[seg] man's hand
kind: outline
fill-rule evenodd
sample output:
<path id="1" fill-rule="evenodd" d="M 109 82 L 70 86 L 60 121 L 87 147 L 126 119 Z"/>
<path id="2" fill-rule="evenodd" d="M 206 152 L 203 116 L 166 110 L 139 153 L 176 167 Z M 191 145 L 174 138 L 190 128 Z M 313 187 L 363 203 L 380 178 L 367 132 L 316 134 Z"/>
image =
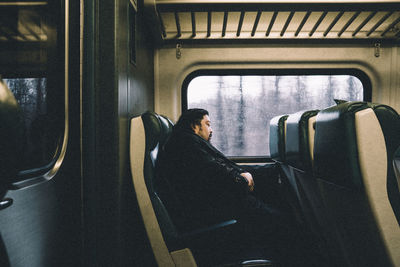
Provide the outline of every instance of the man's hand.
<path id="1" fill-rule="evenodd" d="M 242 176 L 247 180 L 250 192 L 252 192 L 254 189 L 254 181 L 252 175 L 248 172 L 243 172 L 245 173 L 241 173 L 241 177 Z"/>

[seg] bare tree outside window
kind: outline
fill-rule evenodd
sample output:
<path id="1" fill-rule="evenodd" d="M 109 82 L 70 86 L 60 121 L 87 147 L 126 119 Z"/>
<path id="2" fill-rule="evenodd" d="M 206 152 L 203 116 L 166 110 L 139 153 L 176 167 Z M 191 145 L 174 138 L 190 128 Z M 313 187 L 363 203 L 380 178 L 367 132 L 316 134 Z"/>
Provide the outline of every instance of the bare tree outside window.
<path id="1" fill-rule="evenodd" d="M 294 113 L 303 110 L 323 109 L 335 104 L 334 99 L 339 99 L 351 101 L 358 101 L 363 100 L 363 87 L 361 82 L 357 77 L 349 75 L 307 75 L 257 76 L 247 75 L 243 76 L 233 75 L 226 75 L 222 76 L 198 76 L 189 83 L 187 90 L 187 98 L 188 108 L 203 108 L 209 110 L 213 129 L 213 144 L 224 153 L 229 156 L 269 156 L 269 120 L 277 115 Z"/>
<path id="2" fill-rule="evenodd" d="M 47 138 L 50 130 L 48 126 L 48 122 L 46 118 L 47 114 L 47 79 L 42 77 L 40 78 L 18 78 L 4 79 L 4 80 L 12 92 L 21 108 L 24 122 L 24 140 L 20 140 L 24 145 L 24 155 L 21 155 L 23 169 L 29 169 L 42 166 L 48 163 L 51 159 L 52 155 L 49 151 L 55 151 L 52 146 L 50 150 Z"/>

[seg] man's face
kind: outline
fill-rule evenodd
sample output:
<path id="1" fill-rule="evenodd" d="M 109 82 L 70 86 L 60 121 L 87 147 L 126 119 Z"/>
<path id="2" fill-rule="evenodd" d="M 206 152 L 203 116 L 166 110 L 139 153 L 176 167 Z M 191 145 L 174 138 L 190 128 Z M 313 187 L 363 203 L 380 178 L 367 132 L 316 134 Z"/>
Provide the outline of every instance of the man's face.
<path id="1" fill-rule="evenodd" d="M 195 133 L 207 141 L 210 141 L 211 139 L 212 133 L 211 122 L 208 115 L 204 115 L 202 120 L 201 121 L 201 125 L 194 125 L 193 129 Z"/>

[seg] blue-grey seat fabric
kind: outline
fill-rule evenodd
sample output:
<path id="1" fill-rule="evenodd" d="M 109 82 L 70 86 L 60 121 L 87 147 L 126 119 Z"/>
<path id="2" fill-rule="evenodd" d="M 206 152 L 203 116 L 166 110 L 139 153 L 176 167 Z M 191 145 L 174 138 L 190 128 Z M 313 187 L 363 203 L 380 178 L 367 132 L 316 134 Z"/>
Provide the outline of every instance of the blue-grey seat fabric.
<path id="1" fill-rule="evenodd" d="M 341 266 L 399 266 L 400 262 L 399 253 L 400 240 L 398 207 L 400 203 L 399 190 L 393 167 L 393 159 L 395 151 L 400 146 L 400 118 L 396 111 L 385 105 L 381 105 L 364 102 L 346 102 L 323 110 L 318 113 L 316 121 L 314 156 L 314 175 L 317 179 L 325 210 L 328 214 L 329 220 L 324 222 L 325 231 L 330 233 L 331 240 L 335 241 L 334 245 L 337 249 L 337 256 L 341 261 Z"/>

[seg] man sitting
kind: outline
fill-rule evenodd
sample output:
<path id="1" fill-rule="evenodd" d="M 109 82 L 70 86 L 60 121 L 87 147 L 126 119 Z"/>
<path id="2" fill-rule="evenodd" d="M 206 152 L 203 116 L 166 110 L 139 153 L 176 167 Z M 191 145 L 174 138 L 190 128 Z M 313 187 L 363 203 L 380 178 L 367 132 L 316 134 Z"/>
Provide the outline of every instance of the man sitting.
<path id="1" fill-rule="evenodd" d="M 185 229 L 205 226 L 231 219 L 248 219 L 255 216 L 269 217 L 273 215 L 278 216 L 279 212 L 265 204 L 253 195 L 255 183 L 251 172 L 257 170 L 249 166 L 242 167 L 229 160 L 210 143 L 212 136 L 212 129 L 208 111 L 201 109 L 189 109 L 183 113 L 174 127 L 171 135 L 160 153 L 157 167 L 160 178 L 160 183 L 167 182 L 174 190 L 181 209 L 181 214 L 172 214 L 173 219 L 180 229 Z M 270 165 L 269 173 L 276 176 L 278 175 L 276 166 Z M 163 187 L 159 185 L 157 190 L 163 199 L 172 197 L 163 195 Z M 176 206 L 169 208 L 176 210 Z"/>

